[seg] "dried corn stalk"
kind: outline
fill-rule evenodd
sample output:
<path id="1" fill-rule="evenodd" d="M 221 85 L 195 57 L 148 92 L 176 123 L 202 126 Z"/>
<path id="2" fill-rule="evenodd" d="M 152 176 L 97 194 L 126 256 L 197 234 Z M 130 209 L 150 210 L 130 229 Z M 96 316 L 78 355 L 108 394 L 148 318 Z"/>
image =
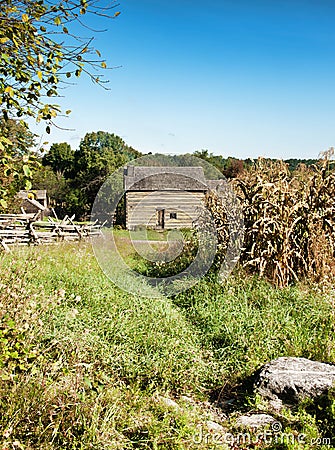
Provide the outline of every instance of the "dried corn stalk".
<path id="1" fill-rule="evenodd" d="M 251 271 L 266 277 L 279 286 L 285 286 L 292 282 L 311 276 L 318 279 L 334 273 L 335 229 L 335 171 L 328 155 L 316 166 L 301 166 L 293 173 L 289 172 L 287 164 L 281 161 L 271 162 L 260 159 L 248 170 L 243 172 L 238 179 L 232 181 L 233 186 L 242 205 L 244 214 L 245 237 L 240 262 Z M 209 193 L 205 200 L 207 209 L 212 213 L 218 230 L 218 239 L 223 252 L 227 238 L 227 209 L 213 193 Z"/>

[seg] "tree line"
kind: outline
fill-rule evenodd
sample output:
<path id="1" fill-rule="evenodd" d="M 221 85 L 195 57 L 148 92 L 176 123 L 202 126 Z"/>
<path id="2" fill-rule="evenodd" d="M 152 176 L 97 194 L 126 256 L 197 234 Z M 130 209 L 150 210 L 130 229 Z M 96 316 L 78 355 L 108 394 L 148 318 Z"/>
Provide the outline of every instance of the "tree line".
<path id="1" fill-rule="evenodd" d="M 14 143 L 15 149 L 13 153 L 17 169 L 16 173 L 6 174 L 4 167 L 0 172 L 0 183 L 5 183 L 10 194 L 8 198 L 12 200 L 7 206 L 6 210 L 14 210 L 18 205 L 15 200 L 15 196 L 18 190 L 26 188 L 26 180 L 18 174 L 30 171 L 31 180 L 29 188 L 34 190 L 41 189 L 46 189 L 50 200 L 50 204 L 60 216 L 67 214 L 75 214 L 77 218 L 86 219 L 89 215 L 95 198 L 104 181 L 116 170 L 142 155 L 142 153 L 125 143 L 123 139 L 115 134 L 103 131 L 91 132 L 87 133 L 81 140 L 78 148 L 74 149 L 66 142 L 52 144 L 49 151 L 45 154 L 31 151 L 36 144 L 36 137 L 18 122 L 12 120 L 0 122 L 0 133 L 4 136 L 8 136 Z M 220 155 L 215 155 L 207 150 L 195 151 L 192 155 L 207 161 L 218 169 L 227 178 L 236 178 L 245 170 L 255 164 L 255 160 L 249 159 L 242 160 L 232 157 L 224 157 Z M 169 165 L 173 157 L 166 155 L 152 155 L 152 165 Z M 286 161 L 291 172 L 301 163 L 308 165 L 314 164 L 316 160 L 291 159 Z M 188 159 L 190 155 L 184 154 L 184 164 L 188 166 Z M 25 168 L 28 159 L 34 162 Z"/>

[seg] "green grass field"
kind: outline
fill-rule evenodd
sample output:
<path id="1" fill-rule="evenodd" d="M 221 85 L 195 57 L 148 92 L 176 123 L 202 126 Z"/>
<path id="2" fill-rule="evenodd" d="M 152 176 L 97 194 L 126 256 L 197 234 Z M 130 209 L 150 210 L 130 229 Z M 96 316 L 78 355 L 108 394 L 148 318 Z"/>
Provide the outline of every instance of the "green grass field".
<path id="1" fill-rule="evenodd" d="M 335 362 L 334 305 L 330 290 L 318 286 L 298 285 L 278 290 L 265 281 L 237 271 L 222 285 L 210 276 L 204 278 L 193 288 L 175 297 L 147 298 L 124 293 L 103 275 L 95 259 L 89 243 L 79 243 L 54 246 L 18 249 L 9 254 L 1 254 L 0 302 L 1 314 L 0 345 L 0 435 L 1 449 L 177 449 L 226 448 L 209 443 L 197 444 L 193 438 L 210 417 L 210 402 L 230 400 L 232 410 L 257 410 L 263 406 L 250 393 L 244 397 L 242 386 L 263 363 L 279 356 L 300 356 L 327 362 Z M 295 432 L 303 430 L 311 436 L 320 436 L 335 416 L 332 402 L 327 418 L 319 424 L 317 415 L 301 408 L 286 415 L 286 428 Z M 124 244 L 125 257 L 131 261 L 133 257 L 130 247 Z M 117 231 L 117 239 L 128 241 L 127 232 Z M 228 430 L 233 426 L 231 419 L 220 423 Z M 266 448 L 311 448 L 307 446 L 288 446 Z M 180 407 L 171 406 L 166 398 L 175 400 Z"/>

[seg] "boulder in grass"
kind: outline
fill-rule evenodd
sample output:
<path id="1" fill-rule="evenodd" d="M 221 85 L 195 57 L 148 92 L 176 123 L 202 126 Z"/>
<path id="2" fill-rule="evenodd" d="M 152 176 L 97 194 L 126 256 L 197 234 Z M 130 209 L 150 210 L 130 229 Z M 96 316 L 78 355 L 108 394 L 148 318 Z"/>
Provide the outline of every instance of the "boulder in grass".
<path id="1" fill-rule="evenodd" d="M 335 384 L 335 365 L 312 361 L 304 358 L 290 357 L 281 357 L 266 364 L 261 370 L 255 384 L 255 391 L 265 398 L 271 400 L 280 400 L 289 404 L 296 403 L 303 399 L 308 398 L 315 399 L 327 393 Z"/>
<path id="2" fill-rule="evenodd" d="M 254 429 L 264 428 L 265 427 L 272 424 L 277 423 L 275 418 L 267 414 L 253 414 L 249 415 L 244 415 L 237 418 L 236 423 L 238 427 Z"/>

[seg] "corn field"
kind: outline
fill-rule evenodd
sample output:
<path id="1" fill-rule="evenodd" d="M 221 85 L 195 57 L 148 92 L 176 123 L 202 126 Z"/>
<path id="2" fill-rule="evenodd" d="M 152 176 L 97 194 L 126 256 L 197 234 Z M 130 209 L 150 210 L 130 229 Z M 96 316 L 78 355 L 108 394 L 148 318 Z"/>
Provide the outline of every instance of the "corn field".
<path id="1" fill-rule="evenodd" d="M 240 174 L 239 178 L 232 181 L 232 185 L 243 208 L 245 233 L 239 262 L 251 272 L 264 276 L 276 285 L 282 287 L 296 281 L 308 278 L 319 281 L 335 274 L 335 174 L 334 161 L 330 160 L 335 150 L 330 149 L 318 164 L 308 167 L 302 165 L 292 173 L 288 170 L 288 165 L 282 161 L 270 162 L 259 158 L 252 167 Z M 216 193 L 212 191 L 206 197 L 206 207 L 212 214 L 218 230 L 218 239 L 223 248 L 227 238 L 227 229 L 224 225 L 227 215 L 225 208 Z"/>

